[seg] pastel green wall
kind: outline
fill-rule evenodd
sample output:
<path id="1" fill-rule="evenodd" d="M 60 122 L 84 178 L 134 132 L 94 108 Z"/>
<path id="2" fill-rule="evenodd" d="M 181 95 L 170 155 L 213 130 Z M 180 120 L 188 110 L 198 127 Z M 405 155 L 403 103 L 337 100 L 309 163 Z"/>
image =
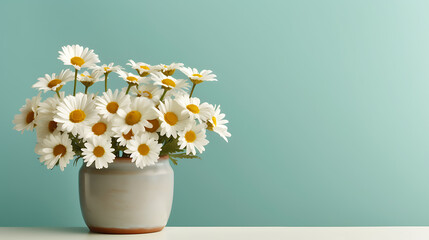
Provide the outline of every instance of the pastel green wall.
<path id="1" fill-rule="evenodd" d="M 45 73 L 57 72 L 64 67 L 57 58 L 57 51 L 65 44 L 79 44 L 95 49 L 103 62 L 114 62 L 123 65 L 130 59 L 156 64 L 176 61 L 201 69 L 212 69 L 218 76 L 219 82 L 204 84 L 195 93 L 206 101 L 220 104 L 227 115 L 232 136 L 229 144 L 212 135 L 202 161 L 184 160 L 175 168 L 175 197 L 169 226 L 318 226 L 429 225 L 429 26 L 428 1 L 229 1 L 39 1 L 7 0 L 0 3 L 1 54 L 0 59 L 1 144 L 0 187 L 0 226 L 83 226 L 77 194 L 77 167 L 67 167 L 65 172 L 46 170 L 38 161 L 34 152 L 35 138 L 34 133 L 21 134 L 13 130 L 12 119 L 26 98 L 37 94 L 30 86 Z M 118 79 L 114 86 L 122 86 Z"/>

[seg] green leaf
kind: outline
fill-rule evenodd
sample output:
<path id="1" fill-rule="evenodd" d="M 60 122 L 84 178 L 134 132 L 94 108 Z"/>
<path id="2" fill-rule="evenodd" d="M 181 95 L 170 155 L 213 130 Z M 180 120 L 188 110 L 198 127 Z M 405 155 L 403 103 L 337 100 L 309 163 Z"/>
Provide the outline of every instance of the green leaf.
<path id="1" fill-rule="evenodd" d="M 179 147 L 178 144 L 178 139 L 176 139 L 171 137 L 166 140 L 165 140 L 164 144 L 160 153 L 161 157 L 163 155 L 170 155 L 170 154 L 182 151 Z"/>
<path id="2" fill-rule="evenodd" d="M 173 158 L 170 156 L 169 158 L 173 163 L 174 165 L 178 165 L 178 164 L 177 160 Z"/>
<path id="3" fill-rule="evenodd" d="M 177 158 L 182 159 L 202 159 L 198 156 L 194 155 L 186 155 L 188 154 L 181 152 L 183 153 L 175 153 L 169 154 L 169 156 L 170 160 L 174 163 L 173 164 L 177 165 L 178 163 L 178 162 Z"/>
<path id="4" fill-rule="evenodd" d="M 74 159 L 73 166 L 77 166 L 79 159 L 81 159 L 82 158 L 83 160 L 83 156 L 78 156 Z"/>
<path id="5" fill-rule="evenodd" d="M 175 158 L 190 159 L 201 159 L 201 157 L 194 155 L 188 155 L 185 153 L 179 153 L 175 154 L 170 154 L 170 159 L 172 155 Z"/>
<path id="6" fill-rule="evenodd" d="M 169 138 L 164 135 L 165 136 L 160 136 L 158 140 L 159 143 L 164 144 Z"/>

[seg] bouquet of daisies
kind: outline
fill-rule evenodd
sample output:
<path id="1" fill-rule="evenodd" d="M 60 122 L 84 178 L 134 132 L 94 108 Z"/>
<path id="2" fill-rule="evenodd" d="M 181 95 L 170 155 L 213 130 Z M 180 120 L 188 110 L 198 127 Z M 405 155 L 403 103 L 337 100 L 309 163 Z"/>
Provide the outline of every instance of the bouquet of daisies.
<path id="1" fill-rule="evenodd" d="M 218 106 L 203 102 L 193 94 L 197 85 L 209 81 L 217 81 L 216 76 L 209 70 L 198 71 L 194 68 L 184 67 L 182 63 L 151 65 L 131 60 L 127 63 L 135 73 L 126 72 L 121 66 L 110 64 L 97 65 L 100 61 L 98 55 L 93 51 L 78 45 L 62 47 L 58 57 L 64 64 L 73 66 L 72 70 L 67 69 L 39 78 L 33 87 L 40 90 L 39 94 L 26 102 L 14 119 L 15 129 L 19 131 L 37 129 L 37 144 L 34 151 L 40 156 L 40 161 L 50 169 L 58 165 L 62 171 L 73 158 L 75 164 L 81 157 L 88 167 L 94 164 L 97 169 L 105 168 L 118 157 L 129 157 L 140 168 L 155 164 L 161 156 L 168 156 L 175 165 L 178 158 L 198 158 L 196 152 L 202 153 L 209 142 L 206 138 L 206 130 L 213 131 L 226 140 L 231 136 L 225 124 L 228 122 Z M 123 89 L 112 90 L 107 87 L 112 73 L 117 74 L 126 85 Z M 89 93 L 88 89 L 96 83 L 104 81 L 104 93 Z M 67 82 L 73 82 L 73 95 L 66 95 L 61 89 Z M 173 75 L 180 70 L 190 80 L 176 79 Z M 42 101 L 41 92 L 53 91 L 54 95 Z M 84 86 L 84 92 L 76 92 L 78 81 Z"/>

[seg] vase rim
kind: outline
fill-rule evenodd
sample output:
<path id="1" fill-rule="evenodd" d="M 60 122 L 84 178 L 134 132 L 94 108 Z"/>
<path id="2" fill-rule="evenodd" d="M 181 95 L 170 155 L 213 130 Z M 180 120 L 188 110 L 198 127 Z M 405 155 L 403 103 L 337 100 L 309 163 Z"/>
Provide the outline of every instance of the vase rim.
<path id="1" fill-rule="evenodd" d="M 117 157 L 113 160 L 116 161 L 131 162 L 132 160 L 131 158 L 127 157 Z M 167 155 L 162 155 L 164 156 L 160 156 L 158 160 L 159 161 L 168 160 L 169 156 Z"/>

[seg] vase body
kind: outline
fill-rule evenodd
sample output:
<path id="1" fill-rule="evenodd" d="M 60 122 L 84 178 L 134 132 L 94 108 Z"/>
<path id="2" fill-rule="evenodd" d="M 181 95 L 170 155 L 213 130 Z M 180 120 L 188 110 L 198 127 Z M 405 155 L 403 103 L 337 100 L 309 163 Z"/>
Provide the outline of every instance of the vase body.
<path id="1" fill-rule="evenodd" d="M 96 169 L 93 165 L 89 167 L 82 165 L 79 174 L 79 185 L 80 203 L 83 217 L 87 226 L 92 232 L 109 233 L 119 233 L 126 234 L 147 233 L 161 231 L 167 223 L 170 213 L 173 199 L 174 179 L 174 173 L 169 162 L 168 157 L 161 157 L 155 165 L 146 167 L 142 169 L 138 168 L 129 158 L 118 158 L 105 169 Z"/>

